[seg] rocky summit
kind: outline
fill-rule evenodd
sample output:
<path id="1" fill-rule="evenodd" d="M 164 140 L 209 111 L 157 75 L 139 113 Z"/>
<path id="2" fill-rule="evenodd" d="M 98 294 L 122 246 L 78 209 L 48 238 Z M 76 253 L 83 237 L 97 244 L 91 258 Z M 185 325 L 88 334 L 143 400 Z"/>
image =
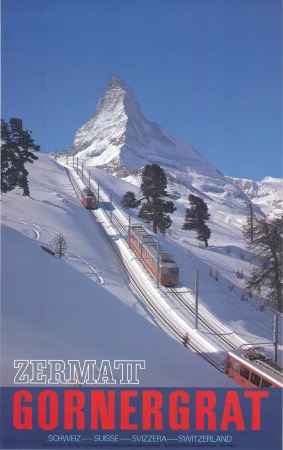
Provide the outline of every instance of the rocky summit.
<path id="1" fill-rule="evenodd" d="M 114 76 L 110 79 L 107 89 L 100 98 L 95 112 L 91 119 L 77 131 L 73 145 L 69 150 L 69 154 L 74 154 L 88 165 L 102 168 L 118 176 L 125 176 L 140 169 L 149 162 L 155 162 L 165 167 L 188 171 L 196 171 L 204 175 L 212 175 L 218 177 L 222 175 L 195 150 L 188 144 L 170 135 L 154 122 L 147 120 L 141 112 L 141 108 L 132 91 L 119 77 Z"/>

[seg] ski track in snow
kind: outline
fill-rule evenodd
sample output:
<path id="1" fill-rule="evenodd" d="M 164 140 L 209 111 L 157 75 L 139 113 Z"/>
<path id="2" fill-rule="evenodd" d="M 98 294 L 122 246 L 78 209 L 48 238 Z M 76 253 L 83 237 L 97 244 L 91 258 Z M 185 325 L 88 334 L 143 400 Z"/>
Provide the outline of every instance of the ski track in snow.
<path id="1" fill-rule="evenodd" d="M 68 249 L 67 255 L 66 256 L 67 260 L 75 264 L 76 265 L 81 266 L 85 269 L 90 269 L 82 272 L 90 278 L 93 279 L 93 274 L 95 274 L 95 280 L 92 281 L 98 281 L 98 284 L 104 284 L 104 278 L 98 274 L 98 272 L 90 263 L 77 253 L 73 250 Z"/>
<path id="2" fill-rule="evenodd" d="M 52 240 L 56 237 L 56 233 L 51 233 L 48 229 L 44 230 L 40 225 L 30 222 L 28 219 L 15 215 L 12 217 L 8 217 L 2 214 L 2 219 L 3 223 L 9 224 L 9 222 L 14 224 L 25 225 L 24 234 L 29 237 L 47 244 L 52 247 Z M 98 274 L 98 271 L 94 268 L 92 264 L 70 247 L 68 245 L 68 249 L 66 253 L 65 259 L 70 262 L 74 266 L 79 267 L 81 271 L 95 282 L 99 284 L 104 284 L 104 278 Z M 42 183 L 40 184 L 44 186 L 46 184 Z"/>

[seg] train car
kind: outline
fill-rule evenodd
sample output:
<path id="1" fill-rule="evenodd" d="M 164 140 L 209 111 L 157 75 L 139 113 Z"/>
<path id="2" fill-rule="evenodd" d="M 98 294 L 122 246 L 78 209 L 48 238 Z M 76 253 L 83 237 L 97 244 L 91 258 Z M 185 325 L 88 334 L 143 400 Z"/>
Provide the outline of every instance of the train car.
<path id="1" fill-rule="evenodd" d="M 129 239 L 130 245 L 141 259 L 147 268 L 156 279 L 157 275 L 157 244 L 151 235 L 147 233 L 143 227 L 139 225 L 130 227 L 129 234 Z M 165 286 L 173 286 L 177 284 L 179 280 L 179 268 L 171 256 L 167 254 L 163 248 L 159 245 L 159 283 Z"/>
<path id="2" fill-rule="evenodd" d="M 242 387 L 253 388 L 283 388 L 283 383 L 282 374 L 283 369 L 274 361 L 267 358 L 262 354 L 253 348 L 245 349 L 240 348 L 227 353 L 225 364 L 225 371 L 226 375 Z"/>
<path id="3" fill-rule="evenodd" d="M 96 197 L 93 192 L 90 188 L 86 188 L 81 191 L 81 201 L 85 208 L 88 209 L 96 209 L 97 207 L 97 201 Z"/>

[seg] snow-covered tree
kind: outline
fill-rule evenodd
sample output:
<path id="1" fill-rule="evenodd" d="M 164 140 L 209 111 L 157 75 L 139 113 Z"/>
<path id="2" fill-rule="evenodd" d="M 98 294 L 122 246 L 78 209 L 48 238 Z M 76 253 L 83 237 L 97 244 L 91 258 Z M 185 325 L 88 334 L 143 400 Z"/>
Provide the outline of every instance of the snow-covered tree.
<path id="1" fill-rule="evenodd" d="M 190 205 L 191 203 L 191 208 L 186 209 L 185 221 L 181 229 L 188 230 L 195 230 L 197 233 L 197 239 L 204 242 L 206 247 L 208 246 L 208 241 L 211 235 L 211 231 L 209 227 L 204 223 L 209 219 L 210 215 L 208 212 L 208 207 L 206 203 L 199 197 L 195 196 L 191 194 L 189 197 Z"/>
<path id="2" fill-rule="evenodd" d="M 32 151 L 39 151 L 40 147 L 34 143 L 34 141 L 31 137 L 31 132 L 22 128 L 22 119 L 11 118 L 8 124 L 1 118 L 1 139 L 2 143 L 1 148 L 1 192 L 4 193 L 14 189 L 17 186 L 23 189 L 23 195 L 28 196 L 30 195 L 28 183 L 28 172 L 24 165 L 27 163 L 32 163 L 39 158 Z"/>
<path id="3" fill-rule="evenodd" d="M 282 268 L 283 244 L 283 220 L 282 218 L 269 221 L 267 219 L 255 218 L 254 220 L 253 233 L 253 240 L 251 243 L 248 239 L 248 247 L 252 249 L 260 264 L 259 267 L 253 270 L 253 277 L 247 284 L 247 289 L 250 293 L 256 289 L 259 293 L 264 287 L 267 291 L 267 296 L 278 312 L 283 312 L 282 298 L 283 298 Z"/>

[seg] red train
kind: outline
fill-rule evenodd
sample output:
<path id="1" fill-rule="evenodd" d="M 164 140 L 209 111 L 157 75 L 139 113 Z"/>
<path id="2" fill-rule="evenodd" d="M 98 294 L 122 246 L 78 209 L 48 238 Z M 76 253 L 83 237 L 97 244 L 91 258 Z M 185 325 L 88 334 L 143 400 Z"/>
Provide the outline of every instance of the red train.
<path id="1" fill-rule="evenodd" d="M 96 197 L 93 192 L 90 188 L 86 188 L 81 191 L 81 201 L 85 208 L 88 209 L 96 209 L 97 207 L 97 201 Z"/>
<path id="2" fill-rule="evenodd" d="M 262 388 L 283 388 L 282 368 L 274 361 L 267 358 L 253 348 L 245 349 L 240 349 L 229 351 L 227 354 L 225 364 L 225 372 L 229 378 L 230 378 L 242 387 L 255 388 L 257 387 Z"/>
<path id="3" fill-rule="evenodd" d="M 146 231 L 143 227 L 139 225 L 130 227 L 129 238 L 130 245 L 141 259 L 147 268 L 153 275 L 156 279 L 157 273 L 157 243 Z M 161 246 L 159 246 L 159 283 L 165 286 L 173 286 L 177 284 L 179 280 L 179 268 L 171 256 L 167 254 Z"/>

